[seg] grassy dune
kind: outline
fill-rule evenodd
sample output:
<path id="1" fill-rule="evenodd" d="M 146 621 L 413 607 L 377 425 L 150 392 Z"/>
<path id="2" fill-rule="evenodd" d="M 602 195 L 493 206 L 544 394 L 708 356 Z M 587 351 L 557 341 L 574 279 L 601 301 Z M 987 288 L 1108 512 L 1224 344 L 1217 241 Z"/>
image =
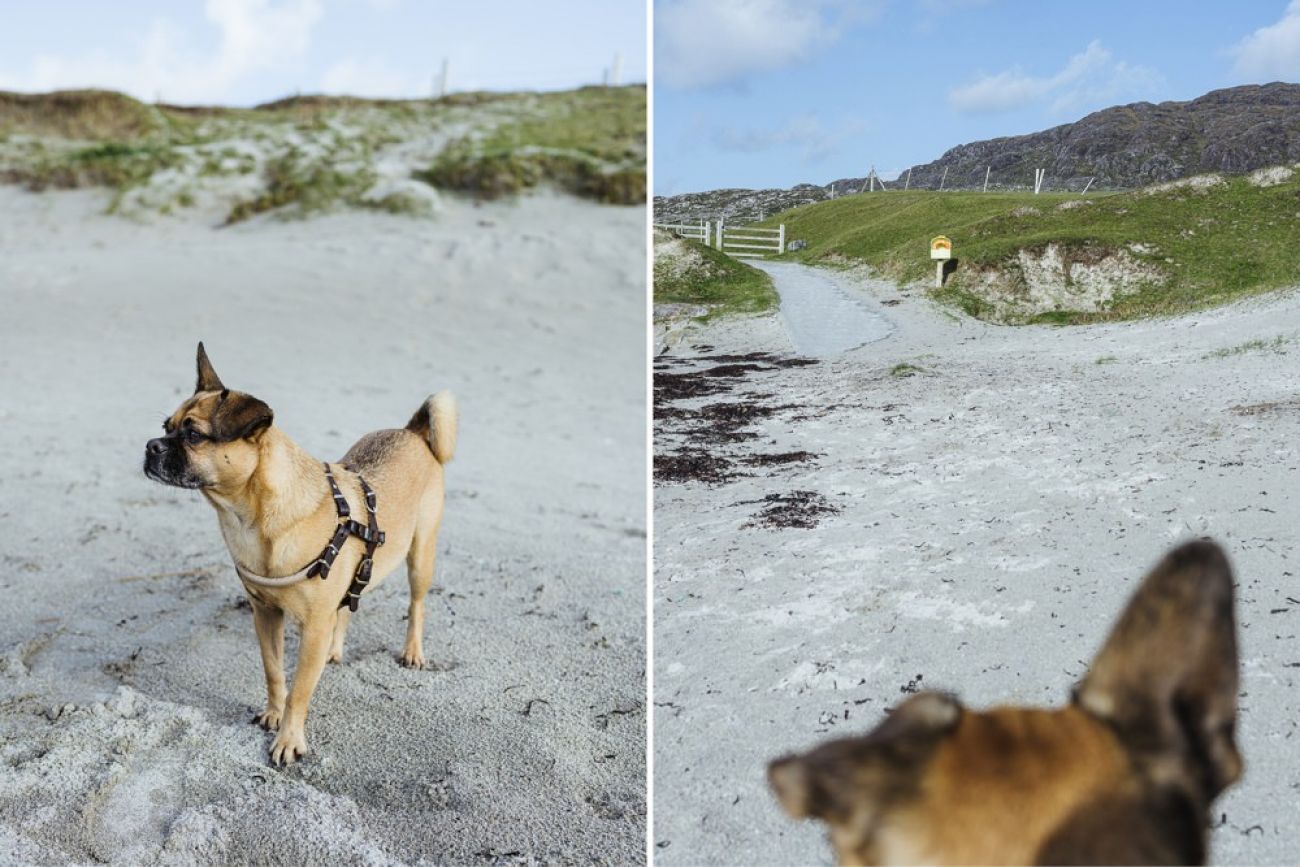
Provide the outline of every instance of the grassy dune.
<path id="1" fill-rule="evenodd" d="M 647 118 L 646 90 L 642 87 L 612 89 L 592 87 L 550 97 L 548 110 L 496 127 L 485 134 L 468 136 L 451 145 L 421 177 L 442 188 L 469 190 L 490 197 L 515 193 L 548 181 L 579 195 L 619 204 L 645 203 L 646 192 L 645 177 Z"/>
<path id="2" fill-rule="evenodd" d="M 634 203 L 645 202 L 646 88 L 634 86 L 547 93 L 456 94 L 436 100 L 377 100 L 330 96 L 299 96 L 251 108 L 151 106 L 115 92 L 75 91 L 33 95 L 0 92 L 0 182 L 19 183 L 33 190 L 105 187 L 115 192 L 108 210 L 167 213 L 203 202 L 205 192 L 223 200 L 229 224 L 270 210 L 291 217 L 339 207 L 377 208 L 397 213 L 428 212 L 437 190 L 490 198 L 547 185 L 603 202 Z"/>
<path id="3" fill-rule="evenodd" d="M 787 224 L 787 238 L 807 240 L 808 247 L 787 257 L 827 265 L 867 263 L 898 282 L 932 281 L 935 268 L 928 255 L 928 240 L 941 233 L 953 238 L 956 266 L 936 296 L 977 316 L 1005 321 L 1091 322 L 1181 312 L 1300 282 L 1296 256 L 1300 218 L 1300 174 L 1279 168 L 1273 185 L 1260 185 L 1249 176 L 1180 182 L 1130 192 L 1082 197 L 1072 194 L 892 192 L 851 196 L 800 208 L 769 218 L 764 225 Z M 1116 292 L 1104 298 L 1108 278 Z M 1045 286 L 1057 274 L 1060 287 Z"/>
<path id="4" fill-rule="evenodd" d="M 661 230 L 656 230 L 654 249 L 654 300 L 656 304 L 677 304 L 700 305 L 709 307 L 709 315 L 721 315 L 737 313 L 760 313 L 775 308 L 778 298 L 769 276 L 764 272 L 696 241 L 675 238 Z"/>

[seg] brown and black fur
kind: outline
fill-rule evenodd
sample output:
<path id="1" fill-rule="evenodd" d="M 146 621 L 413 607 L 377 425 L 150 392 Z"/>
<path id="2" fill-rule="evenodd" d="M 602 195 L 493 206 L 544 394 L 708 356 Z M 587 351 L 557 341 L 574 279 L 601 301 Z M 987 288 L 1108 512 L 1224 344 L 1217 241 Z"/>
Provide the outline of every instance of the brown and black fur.
<path id="1" fill-rule="evenodd" d="M 200 342 L 197 354 L 198 377 L 195 391 L 164 422 L 165 435 L 146 444 L 144 474 L 164 484 L 199 490 L 216 510 L 223 537 L 233 558 L 250 573 L 272 577 L 291 575 L 318 556 L 338 525 L 337 513 L 321 462 L 306 453 L 275 426 L 271 407 L 256 397 L 228 389 L 216 374 Z M 432 583 L 438 532 L 444 510 L 444 467 L 455 451 L 457 422 L 456 402 L 448 391 L 427 398 L 405 429 L 376 431 L 363 437 L 331 468 L 355 518 L 367 514 L 357 475 L 363 476 L 377 494 L 377 518 L 387 540 L 376 551 L 368 593 L 405 560 L 411 595 L 402 664 L 420 669 L 425 663 L 422 647 L 424 599 Z M 267 706 L 255 721 L 278 732 L 270 750 L 273 763 L 292 762 L 306 751 L 305 722 L 310 701 L 326 661 L 340 662 L 350 610 L 339 607 L 365 548 L 360 539 L 348 538 L 326 579 L 310 578 L 282 587 L 266 587 L 240 577 L 251 600 L 268 692 Z M 283 656 L 285 615 L 301 624 L 302 638 L 291 690 L 286 688 Z"/>
<path id="2" fill-rule="evenodd" d="M 803 754 L 777 760 L 769 766 L 769 782 L 783 808 L 794 818 L 814 817 L 826 823 L 838 864 L 1204 864 L 1211 802 L 1243 773 L 1234 737 L 1238 670 L 1233 579 L 1225 554 L 1210 541 L 1194 541 L 1175 549 L 1145 578 L 1066 707 L 1053 710 L 1009 707 L 974 712 L 944 693 L 923 693 L 898 706 L 875 730 L 863 736 L 832 741 Z"/>

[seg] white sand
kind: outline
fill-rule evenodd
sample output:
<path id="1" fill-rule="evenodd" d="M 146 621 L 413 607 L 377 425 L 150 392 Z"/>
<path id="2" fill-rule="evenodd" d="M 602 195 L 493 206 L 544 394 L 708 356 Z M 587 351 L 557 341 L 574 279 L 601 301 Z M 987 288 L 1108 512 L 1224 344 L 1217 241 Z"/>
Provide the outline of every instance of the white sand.
<path id="1" fill-rule="evenodd" d="M 1238 574 L 1242 680 L 1239 736 L 1247 764 L 1245 779 L 1216 805 L 1212 856 L 1217 863 L 1292 863 L 1300 848 L 1295 747 L 1300 715 L 1300 572 L 1296 554 L 1300 496 L 1300 295 L 1285 293 L 1174 319 L 1070 329 L 994 327 L 956 316 L 886 282 L 844 278 L 844 287 L 895 325 L 892 336 L 815 366 L 752 373 L 735 392 L 771 393 L 770 405 L 795 405 L 757 424 L 758 439 L 713 449 L 733 456 L 806 450 L 823 455 L 815 463 L 763 470 L 721 486 L 671 485 L 656 487 L 656 851 L 661 864 L 830 863 L 821 825 L 786 820 L 765 790 L 765 764 L 777 755 L 873 727 L 908 685 L 955 690 L 971 706 L 1011 703 L 1063 703 L 1141 575 L 1172 543 L 1207 534 L 1227 546 Z M 712 325 L 677 343 L 671 356 L 693 356 L 692 343 L 721 352 L 793 351 L 777 316 Z M 842 510 L 813 529 L 744 529 L 764 494 L 814 490 Z M 926 369 L 912 378 L 889 375 L 903 361 Z M 682 439 L 668 435 L 657 440 L 657 452 L 673 452 Z M 723 395 L 677 403 L 690 408 L 736 398 Z"/>
<path id="2" fill-rule="evenodd" d="M 106 199 L 94 192 L 32 194 L 0 187 L 0 553 L 0 862 L 232 863 L 638 863 L 644 852 L 644 211 L 547 196 L 480 208 L 450 199 L 432 220 L 349 213 L 297 223 L 260 219 L 213 230 L 223 211 L 146 225 L 101 215 Z M 335 459 L 368 429 L 402 425 L 429 392 L 450 387 L 461 399 L 462 421 L 426 634 L 426 653 L 441 670 L 414 672 L 398 666 L 407 592 L 400 569 L 354 616 L 343 665 L 326 668 L 308 720 L 309 758 L 285 771 L 266 766 L 269 735 L 247 722 L 265 698 L 252 624 L 210 508 L 195 494 L 150 483 L 140 472 L 143 444 L 192 387 L 194 343 L 202 337 L 224 381 L 269 401 L 281 427 L 317 456 Z"/>

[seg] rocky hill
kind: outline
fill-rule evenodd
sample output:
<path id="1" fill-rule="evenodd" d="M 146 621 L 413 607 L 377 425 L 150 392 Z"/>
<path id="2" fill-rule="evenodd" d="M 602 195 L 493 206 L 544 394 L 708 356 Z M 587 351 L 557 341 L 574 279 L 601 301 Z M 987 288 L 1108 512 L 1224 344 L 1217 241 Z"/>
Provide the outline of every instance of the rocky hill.
<path id="1" fill-rule="evenodd" d="M 990 189 L 1017 190 L 1032 189 L 1035 169 L 1047 169 L 1044 189 L 1080 191 L 1092 178 L 1092 189 L 1129 189 L 1208 172 L 1242 174 L 1262 167 L 1300 162 L 1300 84 L 1276 83 L 1222 89 L 1187 102 L 1137 103 L 1097 111 L 1077 121 L 1032 134 L 993 139 L 955 146 L 935 161 L 911 167 L 911 189 L 981 189 L 988 168 Z M 721 190 L 655 199 L 655 220 L 758 219 L 782 209 L 825 199 L 861 190 L 864 178 L 840 179 L 824 186 L 801 185 L 789 190 Z"/>

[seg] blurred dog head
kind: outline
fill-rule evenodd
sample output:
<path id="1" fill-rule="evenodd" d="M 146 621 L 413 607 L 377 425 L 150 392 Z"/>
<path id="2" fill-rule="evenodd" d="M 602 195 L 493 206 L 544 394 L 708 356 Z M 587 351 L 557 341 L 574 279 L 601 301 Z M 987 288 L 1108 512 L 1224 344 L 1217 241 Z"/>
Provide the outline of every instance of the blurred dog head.
<path id="1" fill-rule="evenodd" d="M 834 741 L 803 754 L 779 759 L 769 766 L 769 781 L 783 809 L 794 817 L 823 820 L 840 864 L 925 863 L 1116 863 L 1181 864 L 1205 862 L 1209 809 L 1214 798 L 1242 775 L 1242 762 L 1234 740 L 1238 674 L 1233 579 L 1226 557 L 1215 544 L 1199 540 L 1174 549 L 1143 581 L 1065 709 L 1051 710 L 1005 707 L 983 712 L 967 710 L 952 696 L 925 692 L 900 705 L 872 733 Z"/>
<path id="2" fill-rule="evenodd" d="M 250 395 L 227 389 L 215 372 L 200 341 L 197 351 L 197 382 L 195 390 L 164 422 L 164 436 L 149 440 L 145 448 L 144 473 L 150 478 L 165 484 L 184 488 L 220 491 L 240 487 L 248 482 L 257 468 L 259 456 L 258 442 L 273 421 L 273 413 L 266 403 Z"/>

